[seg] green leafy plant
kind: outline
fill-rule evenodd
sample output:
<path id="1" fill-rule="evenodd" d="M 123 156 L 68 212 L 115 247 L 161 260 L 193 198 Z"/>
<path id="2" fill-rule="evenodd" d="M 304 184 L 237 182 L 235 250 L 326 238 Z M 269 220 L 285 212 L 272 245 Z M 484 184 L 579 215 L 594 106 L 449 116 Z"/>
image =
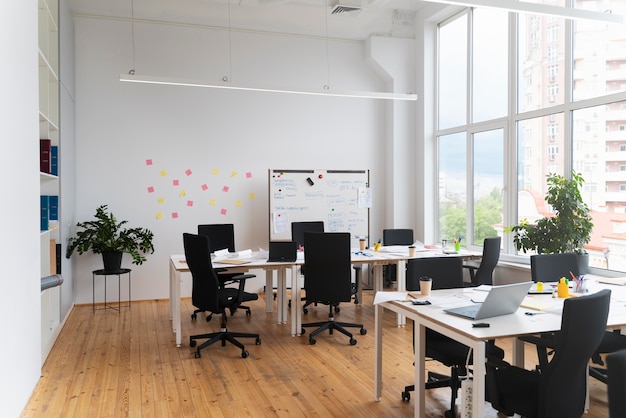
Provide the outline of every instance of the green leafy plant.
<path id="1" fill-rule="evenodd" d="M 518 251 L 535 251 L 540 254 L 573 252 L 579 254 L 585 254 L 584 245 L 590 241 L 593 224 L 588 207 L 583 201 L 580 190 L 584 182 L 583 176 L 573 171 L 571 179 L 567 179 L 563 176 L 556 174 L 548 174 L 547 179 L 548 189 L 545 200 L 555 210 L 555 216 L 540 218 L 535 224 L 531 224 L 525 219 L 520 221 L 518 225 L 509 228 L 505 231 L 514 233 L 514 242 Z"/>
<path id="2" fill-rule="evenodd" d="M 67 259 L 76 251 L 79 255 L 89 251 L 98 254 L 113 252 L 129 253 L 132 257 L 132 264 L 140 265 L 148 259 L 144 254 L 155 252 L 152 241 L 154 234 L 146 228 L 125 228 L 127 221 L 118 221 L 114 215 L 108 212 L 108 205 L 103 205 L 96 209 L 95 220 L 77 223 L 77 227 L 82 228 L 82 230 L 77 231 L 75 237 L 69 238 L 66 254 Z"/>

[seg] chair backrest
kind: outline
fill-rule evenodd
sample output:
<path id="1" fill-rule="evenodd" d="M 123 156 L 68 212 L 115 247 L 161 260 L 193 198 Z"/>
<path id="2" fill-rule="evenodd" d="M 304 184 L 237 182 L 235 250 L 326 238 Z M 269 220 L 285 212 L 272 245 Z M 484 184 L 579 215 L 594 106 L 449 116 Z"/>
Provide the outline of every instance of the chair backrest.
<path id="1" fill-rule="evenodd" d="M 480 264 L 474 276 L 474 280 L 473 284 L 478 285 L 484 285 L 482 284 L 491 285 L 493 282 L 493 272 L 498 263 L 501 249 L 501 237 L 497 237 L 485 238 L 483 244 L 483 252 Z"/>
<path id="2" fill-rule="evenodd" d="M 304 237 L 305 250 L 304 255 L 306 271 L 305 279 L 306 297 L 307 301 L 324 303 L 347 302 L 351 300 L 351 280 L 350 233 L 335 233 L 305 232 Z"/>
<path id="3" fill-rule="evenodd" d="M 207 236 L 209 239 L 209 251 L 211 252 L 226 249 L 230 252 L 235 252 L 234 225 L 232 224 L 202 224 L 198 226 L 198 234 Z"/>
<path id="4" fill-rule="evenodd" d="M 565 277 L 569 280 L 571 278 L 570 271 L 577 276 L 579 275 L 578 260 L 577 255 L 573 253 L 561 253 L 557 254 L 545 254 L 533 255 L 530 257 L 531 265 L 531 274 L 533 282 L 558 282 L 561 277 Z"/>
<path id="5" fill-rule="evenodd" d="M 557 340 L 552 361 L 543 369 L 539 385 L 538 417 L 578 417 L 584 414 L 588 378 L 587 371 L 589 360 L 598 347 L 605 333 L 610 301 L 610 290 L 606 289 L 594 294 L 576 298 L 565 299 L 563 307 L 561 329 L 557 336 Z"/>
<path id="6" fill-rule="evenodd" d="M 192 304 L 199 309 L 212 312 L 220 312 L 218 279 L 212 266 L 209 250 L 209 239 L 204 235 L 197 235 L 186 233 L 183 234 L 184 249 L 186 262 L 192 275 Z"/>
<path id="7" fill-rule="evenodd" d="M 609 409 L 609 418 L 621 418 L 626 417 L 626 348 L 612 353 L 608 354 L 606 358 L 608 374 L 608 381 L 607 386 Z"/>
<path id="8" fill-rule="evenodd" d="M 414 236 L 413 229 L 383 229 L 383 245 L 410 245 L 414 243 Z"/>
<path id="9" fill-rule="evenodd" d="M 406 286 L 406 290 L 413 291 L 419 290 L 419 278 L 423 276 L 427 276 L 432 278 L 432 289 L 442 289 L 459 288 L 463 287 L 463 263 L 461 257 L 429 257 L 425 258 L 419 258 L 409 259 L 407 263 L 407 271 L 406 275 L 407 279 Z"/>
<path id="10" fill-rule="evenodd" d="M 305 232 L 324 232 L 324 221 L 304 221 L 302 222 L 292 222 L 291 227 L 292 241 L 295 241 L 299 247 L 304 247 L 304 236 Z"/>

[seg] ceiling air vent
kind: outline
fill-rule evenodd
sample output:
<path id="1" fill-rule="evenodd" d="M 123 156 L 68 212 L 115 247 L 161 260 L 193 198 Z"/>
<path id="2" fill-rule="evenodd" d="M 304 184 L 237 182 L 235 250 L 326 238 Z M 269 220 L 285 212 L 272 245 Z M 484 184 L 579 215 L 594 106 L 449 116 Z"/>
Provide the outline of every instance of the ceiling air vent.
<path id="1" fill-rule="evenodd" d="M 353 12 L 361 11 L 361 7 L 356 6 L 352 6 L 346 5 L 338 4 L 333 7 L 331 11 L 331 15 L 346 13 Z"/>

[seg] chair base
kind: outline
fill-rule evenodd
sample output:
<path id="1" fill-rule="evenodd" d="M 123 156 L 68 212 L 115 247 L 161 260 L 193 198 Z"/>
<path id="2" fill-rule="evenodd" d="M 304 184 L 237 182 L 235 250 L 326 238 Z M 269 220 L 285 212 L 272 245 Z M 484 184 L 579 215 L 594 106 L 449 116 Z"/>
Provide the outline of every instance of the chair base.
<path id="1" fill-rule="evenodd" d="M 326 330 L 332 335 L 335 330 L 349 337 L 350 339 L 350 345 L 354 345 L 358 342 L 346 328 L 360 328 L 360 335 L 366 335 L 367 331 L 362 324 L 340 322 L 336 322 L 332 319 L 328 321 L 302 324 L 302 335 L 305 331 L 305 327 L 316 327 L 316 329 L 309 334 L 309 342 L 312 346 L 316 343 L 315 336 Z"/>
<path id="2" fill-rule="evenodd" d="M 458 390 L 460 386 L 460 380 L 458 374 L 458 367 L 451 367 L 451 375 L 449 376 L 433 372 L 428 372 L 428 378 L 425 384 L 425 389 L 432 389 L 445 387 L 449 387 L 451 390 L 451 400 L 450 409 L 444 412 L 444 418 L 452 418 L 456 417 L 456 402 L 458 395 Z M 406 402 L 410 401 L 410 392 L 415 390 L 415 385 L 407 385 L 402 393 L 402 400 Z"/>
<path id="3" fill-rule="evenodd" d="M 261 345 L 261 340 L 259 334 L 236 332 L 230 332 L 225 328 L 223 328 L 218 332 L 190 336 L 190 345 L 192 348 L 196 346 L 197 342 L 196 340 L 203 339 L 208 339 L 198 346 L 195 353 L 196 358 L 201 358 L 201 350 L 219 341 L 221 341 L 223 347 L 228 342 L 236 346 L 242 350 L 241 354 L 242 358 L 248 358 L 249 354 L 245 347 L 237 338 L 255 338 L 256 345 Z"/>

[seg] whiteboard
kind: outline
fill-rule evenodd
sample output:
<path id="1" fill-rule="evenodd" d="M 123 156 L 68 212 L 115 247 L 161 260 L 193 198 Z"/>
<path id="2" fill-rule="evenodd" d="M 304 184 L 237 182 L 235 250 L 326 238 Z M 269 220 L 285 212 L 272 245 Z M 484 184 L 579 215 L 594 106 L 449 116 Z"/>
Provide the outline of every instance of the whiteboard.
<path id="1" fill-rule="evenodd" d="M 359 238 L 369 238 L 369 212 L 371 205 L 371 191 L 369 187 L 369 170 L 295 170 L 269 169 L 269 214 L 270 240 L 291 240 L 291 223 L 299 221 L 323 221 L 325 232 L 351 232 L 351 247 L 358 247 Z"/>

